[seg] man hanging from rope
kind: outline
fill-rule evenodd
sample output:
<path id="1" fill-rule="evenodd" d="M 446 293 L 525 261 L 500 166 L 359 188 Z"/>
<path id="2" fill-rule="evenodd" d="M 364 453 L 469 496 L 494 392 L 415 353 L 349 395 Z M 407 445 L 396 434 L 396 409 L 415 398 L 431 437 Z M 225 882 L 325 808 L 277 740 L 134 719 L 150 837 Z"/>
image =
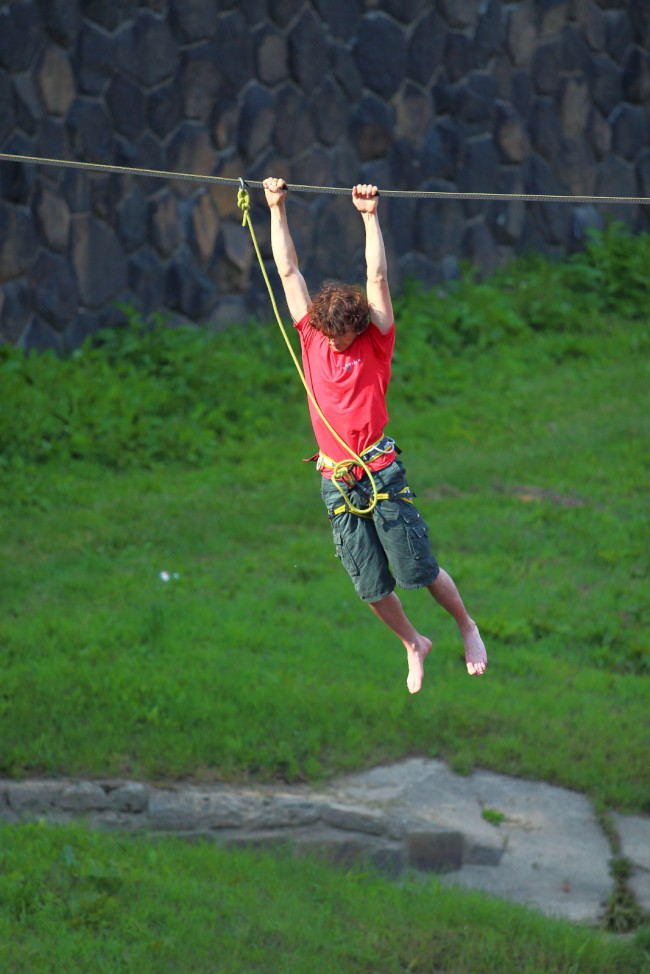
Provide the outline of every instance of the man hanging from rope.
<path id="1" fill-rule="evenodd" d="M 301 273 L 285 210 L 286 184 L 283 179 L 267 178 L 263 184 L 271 215 L 272 251 L 290 313 L 300 336 L 305 377 L 320 413 L 309 398 L 310 415 L 319 450 L 317 457 L 321 478 L 321 493 L 331 520 L 336 551 L 362 600 L 368 603 L 374 614 L 398 636 L 406 649 L 408 662 L 407 688 L 412 694 L 421 690 L 425 660 L 432 642 L 416 630 L 406 616 L 394 585 L 407 589 L 425 588 L 456 621 L 463 639 L 467 671 L 471 675 L 482 675 L 487 665 L 487 654 L 477 626 L 468 614 L 453 579 L 439 567 L 431 551 L 427 526 L 415 507 L 394 442 L 384 433 L 388 418 L 386 402 L 395 337 L 393 310 L 387 279 L 387 261 L 378 215 L 378 187 L 358 184 L 352 191 L 352 201 L 365 223 L 366 292 L 355 286 L 326 282 L 312 300 Z M 365 470 L 349 462 L 341 475 L 340 463 L 349 459 L 341 440 L 364 462 Z M 374 492 L 381 498 L 372 508 L 369 504 Z M 351 508 L 369 513 L 353 513 Z"/>

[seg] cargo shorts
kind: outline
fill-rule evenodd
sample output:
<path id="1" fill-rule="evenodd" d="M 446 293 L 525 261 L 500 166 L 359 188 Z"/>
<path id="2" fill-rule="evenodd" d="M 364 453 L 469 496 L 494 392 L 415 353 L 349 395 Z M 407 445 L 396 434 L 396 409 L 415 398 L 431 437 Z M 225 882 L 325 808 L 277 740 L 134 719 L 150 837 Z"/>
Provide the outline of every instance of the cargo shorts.
<path id="1" fill-rule="evenodd" d="M 428 586 L 437 578 L 440 569 L 432 552 L 427 524 L 413 503 L 397 495 L 408 488 L 404 467 L 400 460 L 395 460 L 391 465 L 373 474 L 378 493 L 389 493 L 390 498 L 378 501 L 370 516 L 358 516 L 347 511 L 337 514 L 332 512 L 346 502 L 329 478 L 322 477 L 321 495 L 330 515 L 336 555 L 341 561 L 353 583 L 357 594 L 362 600 L 370 603 L 379 601 L 391 594 L 397 585 L 404 589 L 416 589 Z M 366 473 L 354 486 L 344 488 L 354 506 L 360 509 L 367 508 L 372 498 L 372 486 L 368 477 Z"/>

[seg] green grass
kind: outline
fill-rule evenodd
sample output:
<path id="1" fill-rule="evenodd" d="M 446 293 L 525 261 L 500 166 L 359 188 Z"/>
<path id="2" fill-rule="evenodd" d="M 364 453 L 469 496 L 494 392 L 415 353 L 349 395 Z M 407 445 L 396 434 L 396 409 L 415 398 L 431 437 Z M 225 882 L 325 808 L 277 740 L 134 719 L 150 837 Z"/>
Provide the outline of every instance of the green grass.
<path id="1" fill-rule="evenodd" d="M 116 472 L 89 461 L 52 462 L 12 473 L 14 493 L 22 482 L 30 504 L 16 506 L 1 528 L 5 583 L 0 594 L 2 657 L 0 728 L 3 773 L 55 772 L 173 776 L 314 778 L 409 754 L 442 755 L 461 771 L 479 765 L 574 787 L 623 810 L 649 810 L 645 746 L 648 728 L 648 644 L 644 625 L 647 594 L 644 478 L 641 445 L 647 425 L 645 366 L 638 350 L 640 327 L 627 324 L 581 342 L 582 355 L 555 362 L 553 336 L 536 335 L 519 352 L 497 348 L 466 362 L 461 388 L 418 410 L 399 401 L 404 379 L 396 368 L 391 427 L 397 437 L 440 561 L 452 574 L 482 628 L 490 653 L 490 670 L 481 681 L 466 677 L 454 623 L 423 593 L 402 593 L 415 624 L 435 637 L 424 689 L 416 698 L 405 692 L 405 662 L 400 644 L 359 604 L 334 555 L 314 471 L 299 462 L 312 448 L 300 401 L 282 406 L 282 393 L 266 394 L 260 408 L 281 417 L 276 438 L 251 439 L 241 428 L 224 461 L 195 468 L 177 463 Z M 180 577 L 163 583 L 163 569 Z"/>
<path id="2" fill-rule="evenodd" d="M 3 974 L 119 974 L 136 971 L 142 974 L 275 974 L 280 970 L 289 974 L 390 974 L 407 971 L 443 974 L 558 974 L 646 974 L 650 968 L 648 927 L 621 941 L 496 900 L 443 887 L 433 878 L 391 883 L 371 873 L 341 871 L 322 862 L 292 859 L 289 855 L 222 850 L 212 844 L 188 845 L 173 839 L 148 840 L 86 833 L 79 828 L 32 826 L 0 828 L 0 946 Z"/>
<path id="3" fill-rule="evenodd" d="M 460 773 L 481 766 L 575 788 L 591 796 L 605 823 L 611 810 L 650 812 L 647 766 L 650 660 L 647 633 L 647 405 L 650 236 L 633 239 L 614 227 L 583 254 L 559 265 L 530 258 L 484 282 L 460 281 L 445 293 L 410 291 L 396 303 L 399 333 L 390 398 L 391 423 L 441 562 L 455 578 L 487 641 L 491 664 L 483 679 L 468 678 L 455 625 L 424 593 L 402 593 L 409 615 L 434 641 L 421 694 L 407 694 L 404 650 L 358 601 L 336 560 L 314 470 L 299 461 L 313 450 L 302 389 L 275 326 L 253 324 L 209 337 L 195 329 L 150 327 L 136 318 L 63 360 L 0 348 L 0 486 L 4 515 L 0 523 L 0 774 L 18 777 L 35 773 L 210 780 L 274 779 L 318 781 L 337 773 L 412 755 L 443 757 Z M 391 884 L 374 875 L 336 872 L 323 864 L 160 840 L 92 835 L 77 829 L 8 825 L 0 829 L 0 952 L 3 974 L 286 971 L 606 974 L 648 974 L 650 946 L 647 927 L 620 942 L 495 901 L 442 887 L 434 880 Z M 625 876 L 619 875 L 614 912 L 629 914 Z"/>
<path id="4" fill-rule="evenodd" d="M 627 811 L 650 811 L 647 766 L 650 655 L 647 634 L 647 404 L 650 235 L 635 238 L 615 227 L 563 265 L 527 258 L 484 283 L 465 278 L 445 292 L 409 291 L 395 303 L 399 334 L 389 401 L 391 424 L 440 561 L 456 581 L 487 642 L 491 666 L 483 679 L 467 678 L 455 625 L 424 592 L 402 594 L 415 625 L 435 640 L 421 694 L 408 696 L 403 648 L 358 601 L 335 557 L 314 469 L 299 460 L 314 450 L 302 389 L 276 326 L 253 324 L 209 337 L 197 329 L 152 327 L 130 314 L 128 327 L 108 332 L 64 360 L 0 348 L 0 483 L 6 515 L 0 527 L 3 584 L 0 588 L 0 773 L 18 776 L 34 772 L 235 779 L 249 777 L 309 780 L 413 754 L 443 757 L 462 773 L 480 766 L 577 788 L 604 805 Z"/>

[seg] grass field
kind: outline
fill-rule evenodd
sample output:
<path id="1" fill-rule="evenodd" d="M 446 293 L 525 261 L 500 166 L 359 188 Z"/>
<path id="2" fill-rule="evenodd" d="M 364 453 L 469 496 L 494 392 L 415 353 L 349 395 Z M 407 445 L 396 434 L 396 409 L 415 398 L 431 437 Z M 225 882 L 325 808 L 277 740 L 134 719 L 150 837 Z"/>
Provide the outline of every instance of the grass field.
<path id="1" fill-rule="evenodd" d="M 406 971 L 441 974 L 646 974 L 650 968 L 650 927 L 623 939 L 552 920 L 503 902 L 442 887 L 435 878 L 424 880 L 411 877 L 398 885 L 364 872 L 343 872 L 322 863 L 242 851 L 225 852 L 209 844 L 195 846 L 168 838 L 157 842 L 85 833 L 79 829 L 27 826 L 12 832 L 10 848 L 0 848 L 0 943 L 3 974 L 196 974 L 370 974 L 402 974 Z"/>
<path id="2" fill-rule="evenodd" d="M 463 774 L 478 766 L 583 790 L 599 807 L 649 813 L 650 656 L 647 637 L 648 241 L 612 234 L 585 258 L 561 265 L 526 264 L 489 283 L 463 282 L 447 293 L 409 293 L 397 304 L 399 336 L 390 396 L 391 424 L 440 562 L 454 577 L 487 643 L 490 663 L 484 678 L 468 678 L 453 621 L 424 593 L 401 594 L 414 623 L 434 641 L 421 694 L 407 694 L 404 649 L 357 600 L 335 556 L 314 470 L 300 461 L 314 451 L 302 390 L 274 325 L 254 325 L 210 337 L 191 329 L 150 329 L 136 322 L 63 360 L 0 350 L 0 487 L 5 515 L 0 526 L 0 775 L 91 774 L 157 779 L 318 781 L 337 773 L 411 755 L 440 756 Z M 648 958 L 647 942 L 620 947 L 505 907 L 430 886 L 391 887 L 375 877 L 347 877 L 278 859 L 260 860 L 62 832 L 5 829 L 0 832 L 0 944 L 9 946 L 7 971 L 268 970 L 307 971 L 641 971 Z M 200 937 L 201 902 L 225 920 L 222 933 L 242 942 L 227 968 L 201 958 L 215 942 L 213 925 Z M 303 930 L 299 890 L 306 890 L 316 940 Z M 262 895 L 251 878 L 257 868 L 272 886 Z M 180 967 L 178 944 L 196 944 Z M 326 940 L 320 968 L 311 955 Z M 155 893 L 146 863 L 163 886 Z"/>

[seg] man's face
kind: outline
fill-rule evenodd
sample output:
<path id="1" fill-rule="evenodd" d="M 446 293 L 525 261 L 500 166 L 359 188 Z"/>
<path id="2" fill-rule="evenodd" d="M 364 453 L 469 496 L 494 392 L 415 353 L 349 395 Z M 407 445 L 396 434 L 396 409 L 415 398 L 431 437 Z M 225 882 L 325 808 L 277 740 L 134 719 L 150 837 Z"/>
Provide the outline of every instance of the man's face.
<path id="1" fill-rule="evenodd" d="M 348 349 L 357 337 L 356 331 L 349 329 L 342 334 L 328 339 L 330 347 L 336 352 L 342 352 Z"/>

